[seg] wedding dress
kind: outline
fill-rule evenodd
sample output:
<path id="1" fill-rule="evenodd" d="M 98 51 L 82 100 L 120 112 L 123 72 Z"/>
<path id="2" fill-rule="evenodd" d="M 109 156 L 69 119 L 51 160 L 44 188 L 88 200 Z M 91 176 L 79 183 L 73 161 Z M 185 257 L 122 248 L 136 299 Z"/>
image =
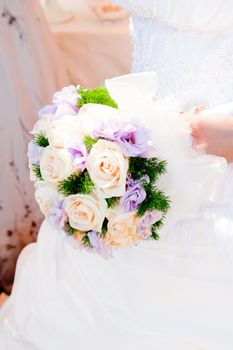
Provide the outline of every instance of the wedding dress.
<path id="1" fill-rule="evenodd" d="M 233 350 L 233 267 L 231 261 L 233 247 L 231 238 L 233 231 L 232 195 L 233 191 L 231 168 L 227 169 L 226 162 L 221 158 L 204 155 L 194 157 L 187 131 L 183 130 L 177 120 L 163 118 L 162 109 L 160 117 L 153 113 L 153 101 L 172 99 L 180 108 L 202 102 L 209 108 L 232 102 L 233 56 L 233 21 L 231 16 L 233 5 L 230 0 L 187 0 L 129 1 L 119 0 L 118 3 L 126 6 L 134 12 L 134 34 L 135 54 L 133 68 L 134 72 L 156 70 L 158 75 L 148 73 L 115 79 L 106 82 L 108 89 L 123 110 L 126 104 L 130 110 L 134 110 L 136 116 L 143 117 L 148 106 L 147 122 L 156 135 L 161 155 L 168 159 L 168 166 L 176 177 L 166 180 L 174 183 L 174 207 L 159 241 L 143 243 L 137 246 L 113 252 L 114 258 L 105 260 L 101 256 L 74 249 L 66 243 L 61 235 L 44 222 L 39 233 L 38 242 L 27 247 L 19 258 L 15 282 L 12 295 L 2 309 L 0 316 L 0 349 L 5 350 L 95 349 L 128 350 Z M 184 169 L 182 159 L 192 157 L 194 162 Z M 199 194 L 200 209 L 192 208 L 192 202 L 196 202 Z M 195 172 L 195 168 L 204 170 L 200 173 Z M 180 221 L 175 222 L 174 217 L 179 217 Z M 196 214 L 196 219 L 192 216 L 191 212 Z M 221 188 L 222 178 L 225 184 Z"/>

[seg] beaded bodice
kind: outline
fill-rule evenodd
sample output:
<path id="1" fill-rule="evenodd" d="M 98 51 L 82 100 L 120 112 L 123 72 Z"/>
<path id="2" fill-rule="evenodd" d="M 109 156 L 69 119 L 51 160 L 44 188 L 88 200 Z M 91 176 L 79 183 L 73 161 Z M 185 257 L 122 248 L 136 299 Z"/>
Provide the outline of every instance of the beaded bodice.
<path id="1" fill-rule="evenodd" d="M 133 72 L 152 71 L 157 71 L 159 78 L 159 96 L 163 97 L 167 96 L 176 98 L 182 107 L 189 107 L 196 104 L 204 104 L 207 108 L 220 104 L 229 102 L 233 100 L 233 31 L 231 28 L 231 22 L 225 24 L 224 17 L 228 21 L 228 15 L 227 10 L 233 8 L 233 1 L 231 4 L 227 1 L 229 8 L 222 9 L 221 17 L 216 21 L 214 15 L 218 7 L 214 8 L 212 15 L 205 24 L 203 19 L 200 26 L 196 19 L 191 19 L 189 13 L 190 26 L 182 19 L 177 16 L 168 16 L 168 6 L 157 13 L 155 5 L 159 5 L 160 1 L 149 0 L 135 1 L 130 1 L 118 0 L 121 4 L 126 6 L 133 11 L 133 27 L 134 29 L 132 34 L 134 46 Z M 222 1 L 214 0 L 211 4 L 219 6 Z M 163 4 L 167 3 L 174 4 L 174 1 L 163 0 Z M 193 2 L 192 0 L 186 1 L 184 6 Z M 201 7 L 195 10 L 196 12 L 201 11 Z M 164 9 L 164 18 L 162 14 Z M 147 6 L 143 6 L 144 2 Z M 181 22 L 179 27 L 179 19 Z"/>

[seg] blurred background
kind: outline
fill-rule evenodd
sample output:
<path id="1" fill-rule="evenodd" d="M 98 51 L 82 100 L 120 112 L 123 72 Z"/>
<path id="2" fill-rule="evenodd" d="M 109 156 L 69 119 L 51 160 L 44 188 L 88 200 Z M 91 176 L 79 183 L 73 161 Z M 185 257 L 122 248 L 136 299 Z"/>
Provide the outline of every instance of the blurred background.
<path id="1" fill-rule="evenodd" d="M 129 73 L 131 65 L 130 20 L 130 14 L 109 1 L 94 0 L 0 0 L 0 100 L 1 104 L 0 133 L 0 145 L 1 149 L 0 160 L 0 293 L 10 293 L 14 275 L 17 257 L 24 246 L 35 241 L 42 218 L 34 200 L 34 191 L 29 179 L 29 172 L 27 164 L 27 144 L 31 138 L 29 132 L 36 121 L 38 110 L 51 101 L 53 93 L 66 85 L 79 84 L 87 88 L 99 85 L 107 78 Z"/>

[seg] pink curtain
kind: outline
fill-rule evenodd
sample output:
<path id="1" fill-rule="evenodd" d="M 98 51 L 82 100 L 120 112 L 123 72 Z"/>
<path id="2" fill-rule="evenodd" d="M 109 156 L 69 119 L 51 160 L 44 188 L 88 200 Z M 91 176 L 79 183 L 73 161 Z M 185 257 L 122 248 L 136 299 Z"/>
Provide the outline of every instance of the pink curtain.
<path id="1" fill-rule="evenodd" d="M 0 290 L 9 291 L 12 282 L 17 256 L 25 245 L 35 240 L 41 218 L 34 200 L 33 187 L 29 180 L 29 175 L 26 156 L 26 147 L 30 137 L 28 132 L 36 121 L 37 112 L 40 107 L 50 101 L 53 91 L 67 84 L 66 73 L 60 58 L 60 54 L 54 43 L 53 38 L 43 14 L 38 1 L 34 0 L 17 1 L 13 0 L 0 0 L 0 150 L 0 276 Z"/>

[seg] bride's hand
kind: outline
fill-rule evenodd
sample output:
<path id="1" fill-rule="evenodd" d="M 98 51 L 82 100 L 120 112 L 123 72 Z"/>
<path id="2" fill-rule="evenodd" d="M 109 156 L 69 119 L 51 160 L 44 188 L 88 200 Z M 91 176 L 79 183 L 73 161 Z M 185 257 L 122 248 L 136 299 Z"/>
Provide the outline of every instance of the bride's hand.
<path id="1" fill-rule="evenodd" d="M 228 115 L 209 115 L 204 116 L 198 113 L 190 114 L 189 115 L 190 126 L 192 130 L 193 147 L 196 149 L 203 150 L 210 154 L 212 154 L 226 158 L 229 162 L 233 162 L 233 117 Z"/>

